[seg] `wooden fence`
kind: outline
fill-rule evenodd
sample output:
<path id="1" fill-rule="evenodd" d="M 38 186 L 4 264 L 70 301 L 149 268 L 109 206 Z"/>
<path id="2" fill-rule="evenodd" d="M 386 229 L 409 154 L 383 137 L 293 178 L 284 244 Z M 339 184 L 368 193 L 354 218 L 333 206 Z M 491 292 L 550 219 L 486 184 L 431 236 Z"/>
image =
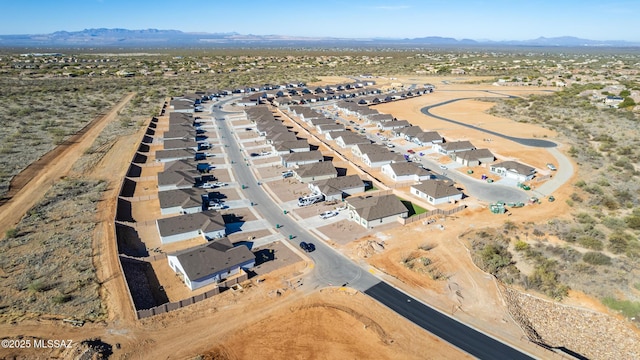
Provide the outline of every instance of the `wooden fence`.
<path id="1" fill-rule="evenodd" d="M 445 215 L 443 216 L 451 215 L 455 213 L 459 212 L 465 209 L 466 207 L 465 205 L 461 205 L 452 209 L 444 210 L 440 209 L 436 209 L 417 215 L 407 218 L 398 218 L 399 222 L 404 225 L 428 218 L 429 217 L 437 215 Z"/>
<path id="2" fill-rule="evenodd" d="M 248 273 L 244 273 L 239 276 L 221 283 L 215 288 L 204 293 L 185 299 L 175 302 L 170 302 L 149 309 L 139 310 L 136 311 L 137 317 L 139 319 L 147 318 L 179 309 L 196 303 L 212 297 L 225 291 L 237 284 L 248 280 Z"/>

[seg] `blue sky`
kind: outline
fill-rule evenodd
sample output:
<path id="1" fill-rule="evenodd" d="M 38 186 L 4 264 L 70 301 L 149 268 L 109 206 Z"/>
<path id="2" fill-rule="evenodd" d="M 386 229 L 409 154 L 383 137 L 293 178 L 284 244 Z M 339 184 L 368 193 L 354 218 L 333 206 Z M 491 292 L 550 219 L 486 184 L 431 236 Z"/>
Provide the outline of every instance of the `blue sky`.
<path id="1" fill-rule="evenodd" d="M 172 29 L 190 32 L 237 32 L 242 34 L 345 37 L 352 38 L 386 37 L 395 38 L 434 36 L 452 37 L 458 39 L 523 40 L 543 37 L 573 36 L 597 40 L 617 40 L 640 41 L 639 19 L 640 1 L 636 0 L 454 0 L 397 0 L 393 1 L 373 0 L 325 0 L 315 1 L 295 0 L 257 1 L 251 0 L 201 1 L 137 0 L 4 0 L 0 17 L 0 34 L 42 34 L 61 30 L 76 31 L 88 28 Z"/>

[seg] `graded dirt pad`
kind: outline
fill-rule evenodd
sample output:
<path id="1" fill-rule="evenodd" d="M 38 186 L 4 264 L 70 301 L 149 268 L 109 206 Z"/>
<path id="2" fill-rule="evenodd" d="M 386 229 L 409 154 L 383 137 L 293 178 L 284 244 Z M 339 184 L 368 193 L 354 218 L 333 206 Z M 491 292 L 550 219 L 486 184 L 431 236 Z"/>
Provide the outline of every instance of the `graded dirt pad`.
<path id="1" fill-rule="evenodd" d="M 275 312 L 267 317 L 227 337 L 224 342 L 204 353 L 205 357 L 228 359 L 245 359 L 258 357 L 268 359 L 364 359 L 368 358 L 385 359 L 424 359 L 425 357 L 443 359 L 462 359 L 470 357 L 427 333 L 405 320 L 397 319 L 395 314 L 364 295 L 349 290 L 327 289 L 292 304 L 286 309 Z"/>

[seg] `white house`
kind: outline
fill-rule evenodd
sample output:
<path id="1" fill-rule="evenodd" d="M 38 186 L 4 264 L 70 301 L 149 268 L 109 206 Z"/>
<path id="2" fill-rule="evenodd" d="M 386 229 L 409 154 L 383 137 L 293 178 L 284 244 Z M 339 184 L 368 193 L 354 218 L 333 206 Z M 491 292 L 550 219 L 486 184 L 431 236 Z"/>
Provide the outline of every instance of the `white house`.
<path id="1" fill-rule="evenodd" d="M 467 151 L 475 149 L 476 147 L 468 141 L 453 141 L 455 142 L 450 142 L 438 144 L 434 144 L 434 149 L 440 153 L 444 155 L 450 155 L 456 152 Z"/>
<path id="2" fill-rule="evenodd" d="M 463 165 L 471 167 L 493 162 L 495 159 L 495 157 L 491 151 L 487 149 L 475 149 L 471 150 L 456 152 L 451 155 L 454 160 L 459 163 Z"/>
<path id="3" fill-rule="evenodd" d="M 433 131 L 423 132 L 419 133 L 412 137 L 411 141 L 421 146 L 429 145 L 440 144 L 444 142 L 444 138 L 437 132 Z"/>
<path id="4" fill-rule="evenodd" d="M 406 162 L 405 158 L 402 155 L 388 151 L 383 152 L 376 152 L 366 153 L 362 155 L 362 162 L 367 166 L 371 168 L 376 168 L 381 167 L 385 165 L 393 163 Z"/>
<path id="5" fill-rule="evenodd" d="M 212 210 L 201 212 L 159 219 L 155 220 L 162 244 L 166 244 L 190 239 L 198 237 L 202 237 L 206 239 L 211 239 L 220 238 L 226 236 L 226 230 L 224 220 L 221 214 L 216 211 Z"/>
<path id="6" fill-rule="evenodd" d="M 190 290 L 194 290 L 210 284 L 217 283 L 230 277 L 255 267 L 255 256 L 245 245 L 241 245 L 234 247 L 226 237 L 199 246 L 167 255 L 167 259 L 170 267 L 185 283 Z"/>
<path id="7" fill-rule="evenodd" d="M 178 214 L 189 214 L 202 211 L 204 202 L 203 195 L 206 196 L 206 192 L 190 188 L 188 189 L 182 189 L 163 191 L 158 191 L 159 204 L 160 202 L 161 215 Z"/>
<path id="8" fill-rule="evenodd" d="M 396 121 L 378 122 L 377 126 L 380 130 L 385 131 L 390 130 L 394 130 L 402 128 L 411 126 L 411 124 L 406 120 L 398 120 Z"/>
<path id="9" fill-rule="evenodd" d="M 294 170 L 295 178 L 304 183 L 312 181 L 328 179 L 337 177 L 338 175 L 337 171 L 332 162 L 328 161 L 324 162 L 324 161 L 304 165 L 300 165 L 297 169 Z"/>
<path id="10" fill-rule="evenodd" d="M 342 200 L 345 196 L 365 192 L 365 185 L 358 175 L 350 175 L 346 176 L 332 178 L 314 182 L 309 184 L 309 189 L 315 193 L 320 193 L 324 195 L 326 201 L 335 200 Z"/>
<path id="11" fill-rule="evenodd" d="M 355 145 L 360 144 L 370 144 L 371 142 L 370 140 L 362 136 L 355 134 L 352 134 L 348 135 L 343 135 L 337 138 L 336 140 L 336 144 L 342 148 L 349 148 Z"/>
<path id="12" fill-rule="evenodd" d="M 355 222 L 366 228 L 371 228 L 397 221 L 398 217 L 405 218 L 408 216 L 408 210 L 404 204 L 394 194 L 389 195 L 375 196 L 362 196 L 350 198 L 346 200 L 349 211 L 350 219 Z"/>
<path id="13" fill-rule="evenodd" d="M 418 166 L 414 163 L 406 162 L 397 162 L 384 165 L 380 168 L 382 173 L 396 182 L 412 181 L 416 182 L 430 179 L 435 176 L 430 172 Z"/>
<path id="14" fill-rule="evenodd" d="M 458 201 L 462 199 L 463 193 L 459 190 L 449 181 L 438 180 L 432 179 L 434 180 L 426 180 L 418 184 L 412 185 L 410 191 L 412 194 L 427 200 L 431 205 L 436 205 Z"/>
<path id="15" fill-rule="evenodd" d="M 322 162 L 324 158 L 321 152 L 317 150 L 301 152 L 295 152 L 288 154 L 282 156 L 282 164 L 286 167 L 292 167 L 296 165 L 302 165 L 315 163 Z"/>
<path id="16" fill-rule="evenodd" d="M 271 144 L 272 147 L 275 153 L 279 155 L 283 155 L 294 152 L 301 152 L 310 151 L 310 145 L 306 139 L 300 139 L 302 140 L 288 141 L 284 141 L 278 142 Z"/>
<path id="17" fill-rule="evenodd" d="M 506 161 L 494 164 L 490 166 L 490 172 L 509 179 L 513 179 L 519 182 L 524 182 L 530 180 L 534 177 L 536 172 L 535 168 L 519 163 L 515 161 Z"/>

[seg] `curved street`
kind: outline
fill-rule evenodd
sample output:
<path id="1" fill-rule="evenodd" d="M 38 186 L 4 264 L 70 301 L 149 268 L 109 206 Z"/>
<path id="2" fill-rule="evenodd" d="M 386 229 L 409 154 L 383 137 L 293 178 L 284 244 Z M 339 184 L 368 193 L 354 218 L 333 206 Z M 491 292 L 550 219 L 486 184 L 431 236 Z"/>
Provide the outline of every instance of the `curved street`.
<path id="1" fill-rule="evenodd" d="M 279 230 L 296 248 L 300 241 L 312 241 L 316 245 L 316 250 L 307 255 L 315 262 L 310 277 L 305 279 L 306 285 L 316 288 L 330 286 L 348 286 L 364 293 L 415 324 L 475 357 L 486 358 L 531 359 L 532 357 L 476 329 L 470 327 L 382 281 L 322 241 L 313 241 L 315 237 L 306 229 L 299 225 L 290 214 L 285 214 L 283 210 L 266 192 L 259 184 L 244 156 L 229 127 L 226 120 L 221 120 L 226 112 L 213 108 L 211 114 L 217 124 L 224 138 L 228 160 L 236 164 L 234 170 L 238 183 L 245 185 L 241 191 L 256 204 L 256 209 L 271 225 L 280 224 Z"/>

